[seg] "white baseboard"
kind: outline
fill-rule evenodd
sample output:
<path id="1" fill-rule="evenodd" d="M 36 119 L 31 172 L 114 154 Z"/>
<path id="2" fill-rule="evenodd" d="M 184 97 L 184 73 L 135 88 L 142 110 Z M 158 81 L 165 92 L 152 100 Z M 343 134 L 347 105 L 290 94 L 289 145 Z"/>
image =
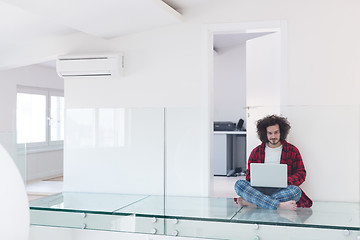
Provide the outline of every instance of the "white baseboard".
<path id="1" fill-rule="evenodd" d="M 27 178 L 27 182 L 37 180 L 42 180 L 55 177 L 63 176 L 63 169 L 57 169 L 53 170 L 44 172 L 39 172 L 35 174 L 28 175 Z"/>

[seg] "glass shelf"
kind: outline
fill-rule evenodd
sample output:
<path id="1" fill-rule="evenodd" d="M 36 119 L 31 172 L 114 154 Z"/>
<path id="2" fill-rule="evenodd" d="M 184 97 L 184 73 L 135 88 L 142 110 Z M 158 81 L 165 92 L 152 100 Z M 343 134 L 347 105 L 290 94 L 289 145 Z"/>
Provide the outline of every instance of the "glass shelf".
<path id="1" fill-rule="evenodd" d="M 273 225 L 293 226 L 302 227 L 315 227 L 320 228 L 343 229 L 360 230 L 360 209 L 358 203 L 323 202 L 314 202 L 313 208 L 300 208 L 295 211 L 262 209 L 258 208 L 244 207 L 236 214 L 232 220 L 233 222 L 246 223 L 255 223 Z"/>
<path id="2" fill-rule="evenodd" d="M 168 196 L 164 198 L 163 196 L 149 196 L 149 197 L 123 208 L 120 209 L 114 213 L 132 213 L 146 215 L 155 215 L 164 216 L 167 218 L 173 218 L 211 220 L 229 221 L 236 213 L 239 209 L 232 199 L 228 198 L 216 198 L 194 197 L 186 197 Z"/>
<path id="3" fill-rule="evenodd" d="M 143 195 L 126 195 L 99 193 L 60 193 L 58 194 L 34 200 L 29 202 L 30 209 L 39 210 L 57 211 L 72 212 L 99 212 L 105 214 L 111 214 L 119 209 L 135 203 L 144 199 L 149 196 Z"/>
<path id="4" fill-rule="evenodd" d="M 131 215 L 135 217 L 155 218 L 186 220 L 205 222 L 218 222 L 236 224 L 260 224 L 280 226 L 288 226 L 308 228 L 345 229 L 350 230 L 360 231 L 360 208 L 358 203 L 324 202 L 315 202 L 312 208 L 300 208 L 295 211 L 284 210 L 280 211 L 247 207 L 240 207 L 234 203 L 233 199 L 229 198 L 182 197 L 170 196 L 133 195 L 113 194 L 79 193 L 61 193 L 54 195 L 34 200 L 30 202 L 30 211 L 37 211 L 37 223 L 41 222 L 41 211 L 48 212 L 89 213 L 94 213 L 98 215 Z"/>

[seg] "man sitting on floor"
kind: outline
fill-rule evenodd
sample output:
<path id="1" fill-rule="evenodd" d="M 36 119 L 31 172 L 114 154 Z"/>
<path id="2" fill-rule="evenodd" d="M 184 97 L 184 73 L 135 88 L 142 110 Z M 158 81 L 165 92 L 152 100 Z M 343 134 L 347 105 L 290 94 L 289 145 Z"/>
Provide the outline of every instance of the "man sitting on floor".
<path id="1" fill-rule="evenodd" d="M 293 145 L 285 141 L 291 127 L 286 118 L 273 115 L 271 115 L 257 121 L 257 132 L 259 139 L 263 142 L 251 152 L 248 162 L 248 167 L 246 176 L 246 180 L 238 180 L 235 184 L 235 190 L 239 197 L 237 203 L 244 206 L 254 206 L 270 209 L 282 209 L 295 210 L 299 207 L 312 207 L 312 200 L 298 187 L 305 181 L 306 173 L 302 159 L 299 150 Z M 250 183 L 250 163 L 264 163 L 288 164 L 288 187 L 280 189 L 251 187 Z"/>

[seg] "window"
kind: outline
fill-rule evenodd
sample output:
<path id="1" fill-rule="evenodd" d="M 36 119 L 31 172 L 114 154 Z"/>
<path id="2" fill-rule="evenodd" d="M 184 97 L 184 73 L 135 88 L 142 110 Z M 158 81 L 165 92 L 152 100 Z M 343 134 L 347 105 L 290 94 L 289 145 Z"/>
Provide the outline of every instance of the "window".
<path id="1" fill-rule="evenodd" d="M 17 134 L 17 144 L 27 144 L 28 149 L 49 149 L 62 147 L 64 136 L 64 99 L 62 91 L 47 89 L 25 87 L 19 86 L 17 93 L 17 118 L 16 122 Z"/>

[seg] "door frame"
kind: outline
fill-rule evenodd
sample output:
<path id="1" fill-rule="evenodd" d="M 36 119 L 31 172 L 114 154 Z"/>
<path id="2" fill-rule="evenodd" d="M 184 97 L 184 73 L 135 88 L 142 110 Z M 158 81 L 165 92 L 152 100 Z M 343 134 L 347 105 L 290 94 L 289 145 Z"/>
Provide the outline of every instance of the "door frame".
<path id="1" fill-rule="evenodd" d="M 213 58 L 213 48 L 214 44 L 213 39 L 215 34 L 226 34 L 249 33 L 255 33 L 275 31 L 280 31 L 281 35 L 281 92 L 280 100 L 282 105 L 286 105 L 287 100 L 286 91 L 287 86 L 286 82 L 287 76 L 287 23 L 283 20 L 275 20 L 273 21 L 245 22 L 233 23 L 209 24 L 204 25 L 202 31 L 203 52 L 204 59 L 203 57 L 204 69 L 203 74 L 206 81 L 204 84 L 208 89 L 208 94 L 203 100 L 204 105 L 208 107 L 208 147 L 209 165 L 208 163 L 209 171 L 209 178 L 210 186 L 212 186 L 213 166 L 213 137 L 214 95 L 214 78 L 213 73 L 214 69 Z M 247 140 L 247 146 L 249 141 Z"/>

